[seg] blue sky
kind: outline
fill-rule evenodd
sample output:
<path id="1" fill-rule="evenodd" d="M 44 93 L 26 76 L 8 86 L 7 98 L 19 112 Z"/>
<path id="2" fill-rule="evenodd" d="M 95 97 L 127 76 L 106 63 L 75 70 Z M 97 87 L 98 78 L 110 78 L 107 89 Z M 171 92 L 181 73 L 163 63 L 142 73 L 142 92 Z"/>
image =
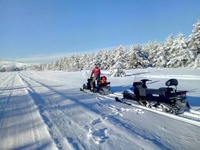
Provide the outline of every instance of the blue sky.
<path id="1" fill-rule="evenodd" d="M 187 39 L 190 34 L 192 33 L 193 25 L 200 17 L 200 0 L 0 0 L 0 58 L 7 59 L 26 58 L 28 57 L 53 55 L 57 53 L 62 54 L 82 52 L 121 45 L 143 44 L 152 41 L 159 41 L 164 42 L 171 33 L 175 36 L 179 33 L 183 33 Z"/>

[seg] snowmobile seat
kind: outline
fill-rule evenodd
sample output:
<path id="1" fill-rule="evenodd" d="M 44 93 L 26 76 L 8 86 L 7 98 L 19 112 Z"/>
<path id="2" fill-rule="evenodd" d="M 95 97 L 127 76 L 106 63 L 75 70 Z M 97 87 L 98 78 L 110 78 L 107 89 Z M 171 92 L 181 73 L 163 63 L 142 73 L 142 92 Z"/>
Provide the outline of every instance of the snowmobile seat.
<path id="1" fill-rule="evenodd" d="M 160 88 L 159 89 L 159 97 L 162 98 L 176 97 L 177 93 L 176 95 L 176 89 L 169 87 L 162 87 Z"/>
<path id="2" fill-rule="evenodd" d="M 147 94 L 158 94 L 159 95 L 160 94 L 160 90 L 158 89 L 146 89 Z"/>
<path id="3" fill-rule="evenodd" d="M 165 96 L 166 94 L 166 90 L 167 92 L 166 87 L 161 87 L 157 90 L 159 91 L 159 95 L 161 96 Z"/>
<path id="4" fill-rule="evenodd" d="M 162 87 L 158 89 L 159 91 L 159 95 L 168 95 L 174 93 L 176 93 L 176 89 L 169 87 Z"/>
<path id="5" fill-rule="evenodd" d="M 176 90 L 174 88 L 168 87 L 166 89 L 166 93 L 176 93 Z"/>
<path id="6" fill-rule="evenodd" d="M 176 91 L 176 89 L 169 87 L 167 87 L 166 90 L 166 95 L 165 93 L 166 97 L 176 97 L 177 96 Z"/>
<path id="7" fill-rule="evenodd" d="M 102 86 L 106 86 L 110 85 L 110 82 L 105 82 L 107 83 L 99 83 L 98 85 Z"/>
<path id="8" fill-rule="evenodd" d="M 159 99 L 160 95 L 160 90 L 158 89 L 146 89 L 146 99 L 149 100 L 156 100 L 157 101 Z"/>
<path id="9" fill-rule="evenodd" d="M 178 84 L 178 80 L 176 79 L 168 79 L 170 80 L 166 81 L 165 85 L 169 87 L 170 86 L 175 86 L 175 88 Z"/>

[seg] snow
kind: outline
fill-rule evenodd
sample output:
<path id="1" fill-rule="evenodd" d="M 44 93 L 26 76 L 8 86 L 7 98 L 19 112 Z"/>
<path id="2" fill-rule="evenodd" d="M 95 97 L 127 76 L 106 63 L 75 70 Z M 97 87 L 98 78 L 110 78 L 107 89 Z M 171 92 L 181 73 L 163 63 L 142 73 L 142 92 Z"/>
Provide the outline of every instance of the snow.
<path id="1" fill-rule="evenodd" d="M 0 72 L 8 71 L 23 70 L 31 66 L 32 65 L 34 64 L 32 63 L 25 63 L 14 61 L 0 59 Z"/>
<path id="2" fill-rule="evenodd" d="M 96 94 L 85 93 L 78 90 L 86 81 L 90 74 L 89 71 L 70 72 L 40 71 L 5 72 L 0 74 L 0 149 L 25 149 L 29 150 L 34 149 L 48 149 L 85 150 L 107 150 L 111 149 L 122 150 L 166 150 L 173 149 L 180 150 L 187 149 L 198 150 L 200 145 L 200 121 L 195 121 L 184 119 L 174 115 L 147 109 L 142 106 L 138 107 L 137 105 L 133 106 L 127 105 L 114 101 L 113 97 L 119 94 L 124 90 L 130 87 L 134 81 L 138 81 L 143 78 L 147 78 L 153 80 L 146 85 L 151 88 L 165 87 L 165 81 L 171 78 L 177 78 L 179 82 L 178 89 L 183 90 L 188 90 L 187 94 L 189 103 L 193 112 L 200 118 L 200 70 L 186 68 L 166 69 L 153 69 L 149 68 L 145 69 L 125 70 L 127 77 L 111 77 L 107 71 L 102 71 L 103 75 L 106 75 L 111 84 L 111 89 L 113 93 L 107 96 L 103 96 Z"/>

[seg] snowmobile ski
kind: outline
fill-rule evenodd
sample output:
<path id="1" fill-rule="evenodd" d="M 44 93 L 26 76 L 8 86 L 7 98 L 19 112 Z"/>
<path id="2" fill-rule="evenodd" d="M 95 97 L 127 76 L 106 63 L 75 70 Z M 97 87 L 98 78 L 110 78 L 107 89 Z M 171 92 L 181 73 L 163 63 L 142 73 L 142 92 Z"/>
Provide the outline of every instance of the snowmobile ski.
<path id="1" fill-rule="evenodd" d="M 118 102 L 123 103 L 129 105 L 130 105 L 132 104 L 125 101 L 122 101 L 124 100 L 117 98 L 119 97 L 115 97 L 115 100 Z"/>
<path id="2" fill-rule="evenodd" d="M 80 91 L 85 92 L 83 93 L 94 94 L 98 92 L 93 92 L 87 89 L 80 88 Z"/>
<path id="3" fill-rule="evenodd" d="M 82 88 L 80 88 L 80 91 L 85 92 L 87 92 Z"/>

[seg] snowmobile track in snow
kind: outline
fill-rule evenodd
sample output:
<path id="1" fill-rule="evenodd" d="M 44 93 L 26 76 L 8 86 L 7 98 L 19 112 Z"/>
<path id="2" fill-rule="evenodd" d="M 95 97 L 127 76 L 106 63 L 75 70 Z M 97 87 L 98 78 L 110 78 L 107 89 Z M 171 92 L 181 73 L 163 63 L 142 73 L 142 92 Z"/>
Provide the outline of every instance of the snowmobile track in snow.
<path id="1" fill-rule="evenodd" d="M 123 104 L 127 104 L 141 109 L 145 109 L 145 110 L 153 112 L 164 116 L 178 120 L 183 122 L 197 126 L 199 126 L 200 128 L 200 113 L 198 112 L 193 111 L 195 110 L 189 110 L 185 112 L 182 114 L 177 115 L 171 114 L 164 112 L 154 109 L 149 108 L 141 105 L 137 104 L 137 102 L 133 101 L 131 103 L 131 99 L 129 102 Z M 116 101 L 115 98 L 115 97 L 119 97 L 123 98 L 121 97 L 123 96 L 118 93 L 114 93 L 106 96 L 102 95 L 99 96 Z"/>

